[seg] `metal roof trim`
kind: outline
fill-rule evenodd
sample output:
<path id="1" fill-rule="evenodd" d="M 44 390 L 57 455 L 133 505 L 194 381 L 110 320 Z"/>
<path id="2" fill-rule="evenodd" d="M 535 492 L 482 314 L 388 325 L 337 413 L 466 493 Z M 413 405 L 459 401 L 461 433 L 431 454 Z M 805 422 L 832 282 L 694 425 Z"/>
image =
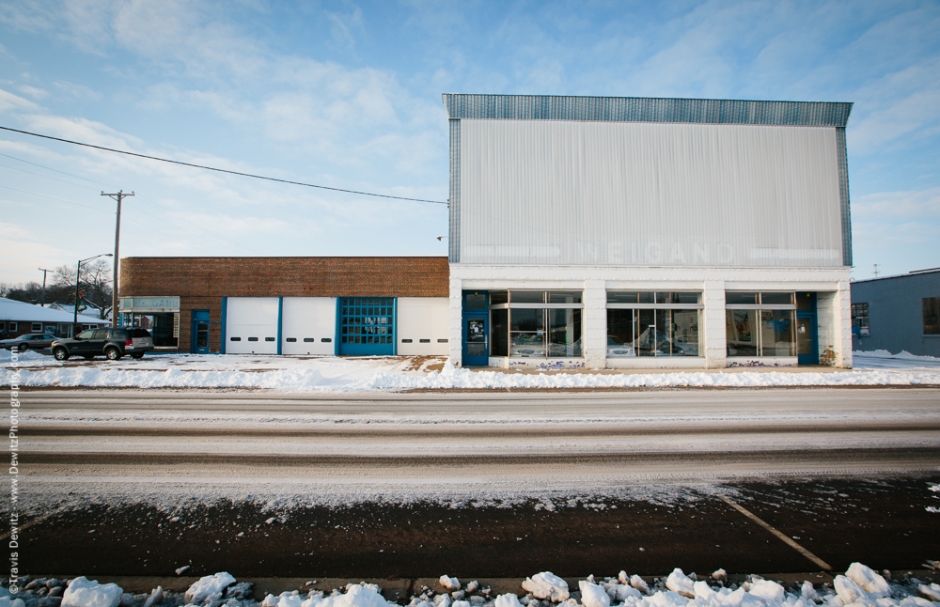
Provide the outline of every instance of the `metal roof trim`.
<path id="1" fill-rule="evenodd" d="M 700 99 L 513 95 L 471 94 L 443 94 L 444 104 L 450 119 L 568 120 L 589 121 L 758 125 L 791 126 L 845 127 L 852 108 L 852 102 L 772 101 Z"/>

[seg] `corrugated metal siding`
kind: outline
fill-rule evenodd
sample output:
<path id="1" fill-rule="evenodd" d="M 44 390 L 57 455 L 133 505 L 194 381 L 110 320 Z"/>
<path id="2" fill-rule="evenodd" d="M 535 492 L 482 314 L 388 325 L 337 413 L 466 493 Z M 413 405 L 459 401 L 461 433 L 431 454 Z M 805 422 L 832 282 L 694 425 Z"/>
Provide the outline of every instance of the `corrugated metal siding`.
<path id="1" fill-rule="evenodd" d="M 845 127 L 853 104 L 842 102 L 814 102 L 641 98 L 444 94 L 444 102 L 451 119 L 571 120 L 588 121 L 692 123 L 705 124 L 745 124 L 756 125 Z"/>
<path id="2" fill-rule="evenodd" d="M 834 129 L 632 123 L 554 122 L 523 120 L 461 120 L 459 152 L 459 206 L 451 208 L 458 220 L 460 263 L 531 264 L 724 265 L 759 267 L 841 267 L 843 255 L 837 140 Z"/>
<path id="3" fill-rule="evenodd" d="M 460 151 L 461 147 L 460 134 L 460 120 L 453 119 L 449 121 L 450 131 L 450 190 L 448 206 L 449 210 L 449 234 L 448 238 L 449 254 L 449 263 L 459 263 L 460 239 L 460 193 L 461 189 L 460 168 Z"/>
<path id="4" fill-rule="evenodd" d="M 853 266 L 853 258 L 849 185 L 845 128 L 836 128 L 839 176 L 840 204 L 842 227 L 843 257 L 843 266 Z"/>

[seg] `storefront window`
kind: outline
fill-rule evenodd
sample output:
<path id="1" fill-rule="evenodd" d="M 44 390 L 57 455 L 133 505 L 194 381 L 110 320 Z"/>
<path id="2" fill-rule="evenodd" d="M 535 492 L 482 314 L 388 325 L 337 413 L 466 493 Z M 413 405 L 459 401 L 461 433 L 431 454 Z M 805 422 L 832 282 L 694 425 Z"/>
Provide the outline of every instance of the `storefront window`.
<path id="1" fill-rule="evenodd" d="M 148 330 L 153 337 L 154 347 L 178 347 L 178 313 L 171 312 L 153 313 L 141 313 L 125 313 L 124 325 L 138 327 Z"/>
<path id="2" fill-rule="evenodd" d="M 490 293 L 491 303 L 491 352 L 493 356 L 525 357 L 530 358 L 557 357 L 582 357 L 581 337 L 582 323 L 582 293 L 578 291 L 502 291 Z"/>
<path id="3" fill-rule="evenodd" d="M 796 356 L 795 320 L 795 306 L 794 294 L 790 292 L 727 292 L 726 297 L 726 331 L 727 351 L 728 357 L 789 357 Z"/>
<path id="4" fill-rule="evenodd" d="M 607 358 L 644 356 L 700 356 L 700 338 L 701 292 L 609 291 L 607 295 Z"/>

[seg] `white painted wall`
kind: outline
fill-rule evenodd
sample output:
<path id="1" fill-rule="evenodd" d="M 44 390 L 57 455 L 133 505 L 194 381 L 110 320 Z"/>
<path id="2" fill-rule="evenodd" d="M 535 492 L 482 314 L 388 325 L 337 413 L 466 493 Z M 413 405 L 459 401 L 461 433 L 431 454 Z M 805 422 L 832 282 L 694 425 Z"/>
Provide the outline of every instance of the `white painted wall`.
<path id="1" fill-rule="evenodd" d="M 842 236 L 835 128 L 528 120 L 462 120 L 461 125 L 459 231 L 460 263 L 512 264 L 785 267 L 833 267 L 842 265 Z"/>
<path id="2" fill-rule="evenodd" d="M 284 297 L 282 305 L 282 354 L 290 354 L 333 355 L 335 351 L 336 314 L 336 297 Z M 287 340 L 291 338 L 296 339 L 293 343 Z M 330 340 L 324 343 L 324 339 Z"/>
<path id="3" fill-rule="evenodd" d="M 451 338 L 450 329 L 450 307 L 448 298 L 416 297 L 399 297 L 397 303 L 397 351 L 399 355 L 435 355 L 448 356 Z M 403 339 L 411 339 L 412 343 L 404 343 Z M 426 343 L 421 343 L 422 339 L 430 340 Z M 461 343 L 458 337 L 457 344 Z"/>
<path id="4" fill-rule="evenodd" d="M 658 268 L 653 267 L 565 266 L 451 264 L 449 310 L 450 334 L 449 355 L 455 366 L 461 366 L 461 294 L 463 290 L 550 289 L 584 290 L 584 323 L 582 329 L 585 366 L 589 368 L 628 367 L 642 363 L 628 363 L 621 359 L 606 359 L 606 290 L 698 290 L 703 292 L 702 331 L 704 357 L 657 357 L 645 367 L 683 368 L 694 367 L 722 368 L 727 366 L 725 320 L 725 290 L 810 291 L 820 293 L 820 324 L 827 323 L 837 358 L 837 366 L 851 366 L 851 333 L 848 288 L 849 268 L 698 268 L 694 267 Z"/>
<path id="5" fill-rule="evenodd" d="M 278 297 L 227 297 L 226 302 L 226 312 L 225 351 L 229 354 L 277 354 L 278 316 Z M 239 337 L 241 341 L 232 341 L 231 337 Z M 257 338 L 257 341 L 248 341 L 252 337 Z M 273 341 L 265 340 L 274 337 Z"/>

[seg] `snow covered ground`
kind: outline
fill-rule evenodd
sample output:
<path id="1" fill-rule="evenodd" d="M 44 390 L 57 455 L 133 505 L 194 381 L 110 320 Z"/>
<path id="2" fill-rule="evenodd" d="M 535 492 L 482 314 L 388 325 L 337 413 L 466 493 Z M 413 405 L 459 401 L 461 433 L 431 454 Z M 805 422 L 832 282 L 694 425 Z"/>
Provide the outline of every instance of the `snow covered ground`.
<path id="1" fill-rule="evenodd" d="M 721 568 L 709 576 L 687 575 L 678 567 L 665 577 L 648 580 L 622 571 L 617 577 L 596 580 L 593 575 L 579 581 L 577 590 L 570 588 L 567 582 L 549 572 L 541 572 L 523 581 L 521 592 L 498 594 L 472 580 L 464 586 L 458 579 L 444 575 L 434 586 L 417 589 L 407 604 L 411 607 L 791 607 L 843 607 L 937 607 L 940 603 L 940 585 L 923 583 L 909 576 L 891 582 L 865 565 L 853 563 L 843 575 L 837 575 L 831 584 L 816 586 L 810 581 L 788 587 L 752 574 L 740 585 L 728 581 L 727 574 Z M 151 594 L 127 594 L 114 583 L 102 584 L 81 576 L 70 581 L 41 579 L 20 582 L 24 587 L 0 587 L 0 607 L 30 607 L 49 603 L 49 597 L 62 597 L 61 607 L 174 607 L 185 604 L 189 607 L 395 607 L 399 604 L 386 600 L 379 585 L 363 582 L 326 592 L 318 590 L 284 592 L 277 596 L 268 594 L 260 603 L 252 598 L 251 583 L 238 583 L 229 573 L 221 572 L 199 579 L 184 593 L 165 592 L 162 587 L 155 588 Z"/>
<path id="2" fill-rule="evenodd" d="M 535 373 L 456 369 L 440 358 L 368 357 L 362 358 L 165 354 L 147 356 L 141 360 L 126 359 L 116 362 L 102 360 L 58 362 L 49 356 L 30 351 L 19 356 L 20 385 L 26 387 L 153 388 L 183 388 L 261 389 L 289 392 L 320 392 L 400 391 L 414 389 L 603 388 L 715 387 L 882 386 L 940 385 L 940 359 L 914 356 L 906 353 L 895 355 L 883 351 L 855 353 L 855 369 L 810 371 L 798 369 L 770 370 L 734 369 L 676 372 L 652 371 L 620 372 L 548 372 Z M 5 369 L 0 385 L 10 386 L 13 367 L 10 352 L 0 350 L 0 363 Z"/>

